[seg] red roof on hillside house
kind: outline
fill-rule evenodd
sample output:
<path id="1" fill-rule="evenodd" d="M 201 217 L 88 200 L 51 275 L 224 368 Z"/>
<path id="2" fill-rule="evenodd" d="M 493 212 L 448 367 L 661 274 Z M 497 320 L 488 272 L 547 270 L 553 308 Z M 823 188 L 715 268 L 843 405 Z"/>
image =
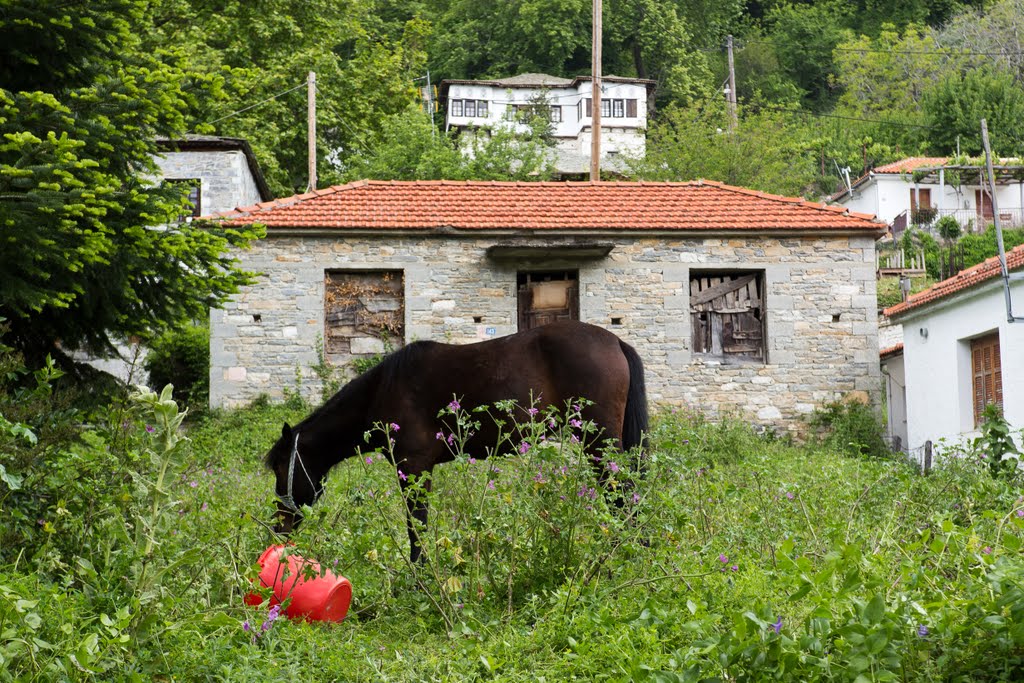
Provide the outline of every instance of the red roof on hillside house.
<path id="1" fill-rule="evenodd" d="M 930 168 L 942 166 L 948 161 L 948 157 L 909 157 L 881 166 L 874 168 L 873 172 L 877 174 L 895 174 L 912 172 L 920 168 Z"/>
<path id="2" fill-rule="evenodd" d="M 424 230 L 446 228 L 471 230 L 504 229 L 556 230 L 771 230 L 859 231 L 876 235 L 885 228 L 868 214 L 850 212 L 846 208 L 784 197 L 708 181 L 676 183 L 608 182 L 364 181 L 360 181 L 241 208 L 221 216 L 234 224 L 260 223 L 270 228 L 373 229 Z"/>
<path id="3" fill-rule="evenodd" d="M 965 270 L 950 278 L 937 283 L 929 288 L 912 296 L 906 301 L 885 309 L 882 313 L 889 317 L 899 316 L 911 310 L 949 296 L 1001 276 L 1001 270 L 998 255 Z M 1020 245 L 1006 253 L 1007 267 L 1009 271 L 1024 267 L 1024 245 Z"/>
<path id="4" fill-rule="evenodd" d="M 884 360 L 888 358 L 902 354 L 904 347 L 903 343 L 899 343 L 892 346 L 884 348 L 880 350 L 880 359 Z"/>

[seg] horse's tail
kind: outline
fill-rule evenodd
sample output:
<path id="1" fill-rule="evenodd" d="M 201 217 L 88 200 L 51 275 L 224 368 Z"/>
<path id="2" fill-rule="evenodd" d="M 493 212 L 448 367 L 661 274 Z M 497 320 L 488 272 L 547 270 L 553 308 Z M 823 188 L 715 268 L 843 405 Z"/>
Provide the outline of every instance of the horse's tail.
<path id="1" fill-rule="evenodd" d="M 627 360 L 630 377 L 622 433 L 622 447 L 625 452 L 637 446 L 643 447 L 645 443 L 645 437 L 648 430 L 648 410 L 643 366 L 641 358 L 633 347 L 620 340 L 620 347 Z"/>

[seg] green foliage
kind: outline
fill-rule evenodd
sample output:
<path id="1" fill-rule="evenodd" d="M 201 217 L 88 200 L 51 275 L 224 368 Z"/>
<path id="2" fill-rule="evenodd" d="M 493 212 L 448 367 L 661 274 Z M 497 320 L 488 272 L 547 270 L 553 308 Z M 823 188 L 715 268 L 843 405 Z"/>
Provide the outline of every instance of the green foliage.
<path id="1" fill-rule="evenodd" d="M 948 243 L 956 242 L 961 235 L 963 231 L 959 223 L 954 216 L 946 215 L 939 218 L 935 223 L 934 228 L 941 238 Z"/>
<path id="2" fill-rule="evenodd" d="M 981 433 L 972 443 L 973 449 L 985 459 L 993 477 L 1017 478 L 1020 473 L 1019 467 L 1021 454 L 1013 438 L 1012 428 L 1006 420 L 1000 407 L 996 403 L 987 404 L 982 413 Z"/>
<path id="3" fill-rule="evenodd" d="M 980 125 L 981 118 L 986 118 L 993 153 L 997 156 L 1013 156 L 1023 148 L 1019 133 L 1019 123 L 1024 117 L 1024 90 L 1011 74 L 989 68 L 977 68 L 947 76 L 924 93 L 921 104 L 925 121 L 930 128 L 928 140 L 929 149 L 936 154 L 949 154 L 959 147 L 968 156 L 983 153 Z"/>
<path id="4" fill-rule="evenodd" d="M 57 354 L 56 341 L 65 349 L 85 349 L 103 355 L 112 351 L 111 337 L 150 336 L 153 331 L 197 316 L 250 280 L 224 252 L 231 246 L 243 246 L 258 233 L 187 224 L 159 228 L 181 212 L 185 199 L 180 188 L 152 184 L 156 137 L 182 131 L 188 96 L 180 87 L 190 76 L 172 55 L 142 52 L 138 44 L 142 3 L 132 0 L 103 0 L 67 17 L 57 4 L 19 9 L 18 40 L 0 45 L 0 63 L 19 76 L 4 82 L 0 97 L 0 267 L 5 282 L 0 291 L 0 313 L 10 321 L 10 341 L 37 361 L 48 353 Z M 40 58 L 45 46 L 66 32 L 77 34 L 52 53 Z M 49 67 L 45 74 L 37 68 L 40 61 Z M 55 37 L 49 29 L 61 25 Z"/>
<path id="5" fill-rule="evenodd" d="M 994 226 L 990 224 L 984 232 L 980 233 L 973 232 L 965 234 L 958 239 L 958 244 L 964 251 L 964 259 L 965 267 L 970 267 L 998 254 L 998 247 L 997 236 Z M 1024 228 L 1004 228 L 1002 230 L 1005 251 L 1008 251 L 1017 246 L 1024 243 Z"/>
<path id="6" fill-rule="evenodd" d="M 209 404 L 210 343 L 208 318 L 201 324 L 194 324 L 166 332 L 149 342 L 144 367 L 149 376 L 149 386 L 162 387 L 173 383 L 178 397 L 188 404 L 200 407 Z"/>
<path id="7" fill-rule="evenodd" d="M 0 564 L 0 676 L 15 679 L 166 679 L 510 680 L 647 680 L 871 680 L 1013 680 L 1022 663 L 1024 501 L 1014 483 L 989 476 L 983 460 L 949 457 L 927 478 L 896 460 L 848 458 L 765 439 L 735 419 L 711 421 L 695 412 L 662 413 L 656 420 L 644 478 L 636 483 L 641 500 L 628 518 L 588 489 L 597 487 L 570 436 L 581 431 L 556 414 L 556 431 L 544 421 L 501 446 L 515 455 L 481 462 L 459 458 L 433 472 L 431 526 L 424 534 L 428 563 L 408 567 L 404 511 L 395 468 L 373 453 L 339 465 L 328 481 L 328 492 L 292 539 L 296 551 L 351 579 L 356 592 L 347 620 L 338 626 L 270 619 L 266 607 L 245 607 L 256 558 L 272 539 L 259 522 L 271 515 L 273 486 L 258 457 L 279 434 L 281 420 L 297 421 L 305 410 L 269 405 L 206 415 L 190 426 L 190 441 L 176 441 L 169 430 L 181 413 L 151 393 L 129 415 L 129 428 L 90 438 L 78 454 L 94 458 L 116 443 L 126 486 L 84 472 L 101 515 L 85 525 L 83 508 L 51 509 L 26 543 L 8 546 Z M 454 446 L 484 413 L 446 412 Z M 395 439 L 405 432 L 381 425 Z"/>
<path id="8" fill-rule="evenodd" d="M 687 109 L 672 109 L 664 112 L 659 123 L 652 126 L 648 136 L 647 151 L 644 158 L 632 161 L 634 173 L 641 179 L 678 181 L 708 179 L 785 195 L 801 195 L 814 183 L 813 162 L 808 149 L 800 142 L 792 124 L 780 115 L 770 112 L 744 113 L 736 130 L 729 134 L 727 115 L 720 104 L 706 101 L 702 107 Z"/>
<path id="9" fill-rule="evenodd" d="M 876 409 L 858 400 L 850 399 L 828 403 L 818 408 L 812 413 L 809 423 L 816 433 L 812 435 L 812 442 L 854 457 L 888 458 L 892 456 L 892 452 L 885 440 L 884 429 Z"/>
<path id="10" fill-rule="evenodd" d="M 833 49 L 849 37 L 844 27 L 845 21 L 850 12 L 847 3 L 832 1 L 805 5 L 784 5 L 773 10 L 769 17 L 772 39 L 779 60 L 788 77 L 801 89 L 808 101 L 822 108 L 834 99 L 831 76 L 835 71 L 833 60 Z"/>

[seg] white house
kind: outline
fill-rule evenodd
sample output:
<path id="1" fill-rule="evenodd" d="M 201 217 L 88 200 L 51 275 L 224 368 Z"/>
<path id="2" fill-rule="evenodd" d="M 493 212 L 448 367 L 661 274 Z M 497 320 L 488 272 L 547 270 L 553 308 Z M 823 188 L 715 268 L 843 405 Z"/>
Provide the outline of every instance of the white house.
<path id="1" fill-rule="evenodd" d="M 1009 322 L 1003 281 L 998 257 L 993 257 L 929 288 L 884 311 L 891 320 L 902 324 L 904 333 L 902 352 L 897 348 L 882 350 L 882 369 L 888 406 L 891 436 L 900 436 L 908 452 L 918 452 L 928 440 L 937 444 L 942 438 L 950 442 L 975 436 L 981 421 L 980 413 L 988 403 L 999 403 L 1009 424 L 1016 429 L 1024 428 L 1024 321 Z M 1024 316 L 1024 279 L 1010 279 L 1010 296 L 1015 317 Z M 1024 244 L 1005 254 L 1010 274 L 1024 274 Z"/>
<path id="2" fill-rule="evenodd" d="M 878 167 L 852 182 L 851 186 L 833 195 L 830 199 L 854 211 L 875 214 L 877 218 L 891 224 L 896 238 L 909 226 L 931 227 L 940 216 L 951 215 L 968 231 L 982 231 L 993 222 L 994 210 L 982 160 L 972 160 L 968 163 L 951 163 L 947 157 L 912 157 Z M 1003 159 L 995 167 L 997 185 L 995 202 L 1003 226 L 1024 226 L 1024 168 L 1018 160 Z"/>
<path id="3" fill-rule="evenodd" d="M 478 129 L 491 129 L 497 126 L 517 126 L 515 114 L 521 111 L 543 109 L 550 119 L 555 140 L 555 169 L 562 176 L 581 175 L 589 171 L 592 139 L 592 77 L 560 78 L 544 74 L 523 74 L 515 77 L 493 80 L 442 80 L 439 96 L 446 109 L 446 129 L 458 129 L 464 135 L 474 135 Z M 614 170 L 622 170 L 621 155 L 642 156 L 645 151 L 648 103 L 656 84 L 650 80 L 607 76 L 601 78 L 601 166 Z"/>

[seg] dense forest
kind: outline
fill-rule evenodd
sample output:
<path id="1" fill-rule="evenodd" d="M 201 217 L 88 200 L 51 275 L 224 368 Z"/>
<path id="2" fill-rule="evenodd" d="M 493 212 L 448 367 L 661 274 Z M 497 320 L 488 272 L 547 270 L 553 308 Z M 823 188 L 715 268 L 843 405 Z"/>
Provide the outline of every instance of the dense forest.
<path id="1" fill-rule="evenodd" d="M 811 196 L 837 188 L 839 167 L 850 167 L 854 177 L 867 167 L 909 154 L 980 153 L 979 118 L 987 117 L 997 153 L 1014 156 L 1024 144 L 1024 3 L 1020 0 L 880 0 L 783 2 L 774 0 L 604 0 L 603 73 L 654 79 L 657 83 L 648 160 L 635 166 L 636 177 L 683 180 L 702 176 L 770 191 Z M 192 95 L 186 117 L 191 131 L 246 137 L 254 144 L 275 191 L 285 193 L 305 188 L 305 89 L 279 94 L 302 83 L 308 69 L 318 72 L 321 175 L 327 183 L 354 178 L 499 177 L 511 171 L 501 161 L 468 169 L 444 136 L 432 136 L 417 93 L 428 71 L 433 84 L 443 79 L 499 78 L 533 71 L 568 77 L 590 72 L 591 3 L 586 0 L 381 0 L 313 1 L 152 0 L 139 18 L 140 49 L 174 56 L 194 78 L 182 88 Z M 723 136 L 726 35 L 734 35 L 736 80 L 742 120 L 735 136 Z M 508 153 L 506 147 L 495 145 L 492 154 Z M 272 101 L 235 113 L 277 95 Z"/>

